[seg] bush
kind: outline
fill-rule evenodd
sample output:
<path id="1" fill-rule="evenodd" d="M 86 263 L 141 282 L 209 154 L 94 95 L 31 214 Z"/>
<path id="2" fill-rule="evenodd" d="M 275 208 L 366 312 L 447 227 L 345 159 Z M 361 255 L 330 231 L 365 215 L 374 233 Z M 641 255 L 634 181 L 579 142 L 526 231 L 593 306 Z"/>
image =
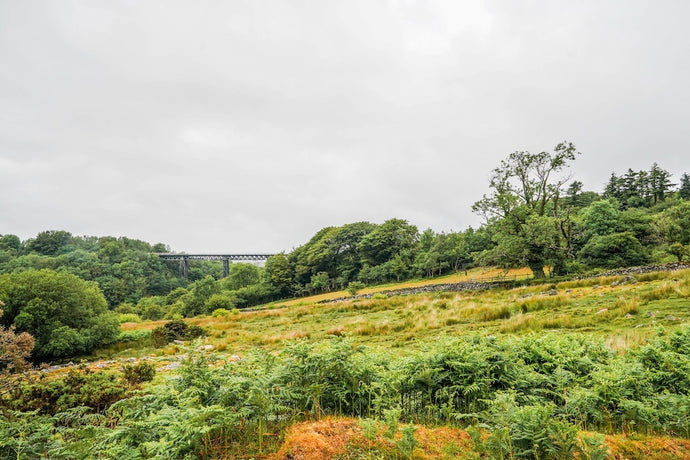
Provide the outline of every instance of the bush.
<path id="1" fill-rule="evenodd" d="M 50 360 L 56 358 L 63 358 L 91 352 L 95 348 L 115 342 L 119 333 L 119 322 L 115 314 L 108 312 L 105 298 L 95 283 L 85 281 L 72 274 L 47 270 L 41 270 L 4 275 L 0 275 L 0 301 L 5 301 L 4 314 L 0 319 L 0 324 L 8 327 L 14 325 L 18 332 L 27 332 L 35 338 L 34 357 L 40 360 Z"/>
<path id="2" fill-rule="evenodd" d="M 153 329 L 151 336 L 155 346 L 160 347 L 175 340 L 185 341 L 194 339 L 205 335 L 204 329 L 196 325 L 190 325 L 181 320 L 174 320 L 166 323 Z"/>
<path id="3" fill-rule="evenodd" d="M 6 407 L 21 411 L 37 411 L 41 414 L 48 414 L 52 415 L 79 406 L 86 406 L 92 409 L 97 413 L 103 413 L 114 403 L 130 395 L 129 390 L 121 384 L 121 376 L 117 373 L 109 371 L 100 371 L 94 372 L 82 366 L 68 370 L 67 375 L 61 378 L 51 379 L 21 386 L 14 389 L 12 399 L 3 401 Z"/>
<path id="4" fill-rule="evenodd" d="M 137 308 L 140 313 L 142 318 L 153 321 L 162 319 L 165 315 L 167 311 L 167 307 L 164 303 L 164 298 L 160 297 L 149 297 L 140 299 Z"/>
<path id="5" fill-rule="evenodd" d="M 351 294 L 350 295 L 354 296 L 355 295 L 366 286 L 366 284 L 362 282 L 358 281 L 353 281 L 348 284 L 347 288 L 347 292 Z"/>
<path id="6" fill-rule="evenodd" d="M 205 308 L 207 312 L 222 310 L 228 311 L 235 307 L 235 300 L 227 295 L 217 294 L 213 294 L 206 303 Z"/>
<path id="7" fill-rule="evenodd" d="M 217 308 L 219 309 L 215 309 L 212 313 L 212 317 L 224 317 L 230 315 L 231 312 L 228 310 L 224 308 Z"/>
<path id="8" fill-rule="evenodd" d="M 122 369 L 123 373 L 123 378 L 128 384 L 133 386 L 149 381 L 153 380 L 156 372 L 155 365 L 152 363 L 143 361 L 136 364 L 125 364 Z"/>
<path id="9" fill-rule="evenodd" d="M 170 337 L 167 330 L 162 326 L 158 326 L 151 331 L 151 338 L 153 342 L 154 347 L 158 348 L 168 344 L 173 340 Z"/>
<path id="10" fill-rule="evenodd" d="M 121 324 L 124 323 L 129 322 L 140 323 L 142 320 L 140 316 L 134 313 L 126 313 L 124 314 L 120 314 L 118 315 L 118 319 Z"/>
<path id="11" fill-rule="evenodd" d="M 134 342 L 151 337 L 152 333 L 150 330 L 132 330 L 130 331 L 124 331 L 119 334 L 117 341 L 120 342 Z"/>
<path id="12" fill-rule="evenodd" d="M 130 303 L 123 303 L 114 308 L 114 312 L 115 312 L 119 314 L 137 314 L 138 312 L 137 308 L 134 304 Z"/>
<path id="13" fill-rule="evenodd" d="M 627 266 L 634 266 L 643 264 L 648 260 L 644 249 L 641 244 L 632 232 L 625 232 L 601 236 L 595 236 L 586 244 L 580 252 L 580 258 L 588 265 L 594 267 L 613 268 Z"/>

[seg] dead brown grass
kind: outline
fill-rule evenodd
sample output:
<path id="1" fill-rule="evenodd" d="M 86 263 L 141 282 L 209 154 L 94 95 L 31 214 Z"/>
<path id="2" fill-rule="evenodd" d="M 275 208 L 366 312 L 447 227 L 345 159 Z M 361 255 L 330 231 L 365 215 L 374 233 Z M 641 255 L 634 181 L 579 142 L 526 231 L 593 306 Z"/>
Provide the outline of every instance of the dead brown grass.
<path id="1" fill-rule="evenodd" d="M 380 424 L 375 437 L 367 440 L 357 419 L 345 418 L 326 418 L 322 420 L 298 423 L 289 428 L 278 451 L 268 456 L 266 460 L 325 460 L 366 458 L 361 455 L 369 451 L 373 454 L 373 458 L 393 458 L 398 457 L 394 443 L 383 436 L 384 425 Z M 690 459 L 690 440 L 666 437 L 628 437 L 624 435 L 605 436 L 605 442 L 610 452 L 609 458 L 621 460 L 657 460 Z M 412 459 L 420 460 L 468 458 L 480 458 L 473 451 L 473 444 L 467 432 L 458 428 L 446 427 L 429 428 L 418 425 L 414 435 L 417 443 Z M 582 432 L 583 437 L 591 433 Z M 399 432 L 396 439 L 400 437 Z"/>
<path id="2" fill-rule="evenodd" d="M 623 435 L 605 436 L 605 441 L 611 450 L 611 454 L 610 458 L 621 460 L 663 460 L 690 459 L 690 440 L 676 438 L 662 437 L 642 437 L 630 438 Z"/>
<path id="3" fill-rule="evenodd" d="M 341 455 L 345 454 L 347 446 L 356 435 L 359 428 L 357 421 L 353 419 L 327 418 L 319 421 L 300 423 L 292 426 L 286 434 L 284 442 L 279 451 L 268 457 L 268 460 L 329 460 Z"/>

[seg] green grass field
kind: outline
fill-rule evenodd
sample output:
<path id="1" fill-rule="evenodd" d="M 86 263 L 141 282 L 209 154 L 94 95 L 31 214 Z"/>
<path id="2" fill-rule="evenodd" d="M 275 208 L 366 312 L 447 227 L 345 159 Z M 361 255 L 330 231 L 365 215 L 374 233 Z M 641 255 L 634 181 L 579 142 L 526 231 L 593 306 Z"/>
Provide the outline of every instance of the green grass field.
<path id="1" fill-rule="evenodd" d="M 690 270 L 639 275 L 632 282 L 616 285 L 624 276 L 540 284 L 508 289 L 498 288 L 486 291 L 442 292 L 388 297 L 381 295 L 371 299 L 360 299 L 322 304 L 323 296 L 315 296 L 267 306 L 262 310 L 235 313 L 225 317 L 200 317 L 189 320 L 208 329 L 207 344 L 212 345 L 215 351 L 241 355 L 258 347 L 275 352 L 294 340 L 320 341 L 333 336 L 349 337 L 356 343 L 403 353 L 409 348 L 414 349 L 424 342 L 433 342 L 442 337 L 455 337 L 471 334 L 494 335 L 521 335 L 533 333 L 557 332 L 580 333 L 604 339 L 614 349 L 621 351 L 655 336 L 658 327 L 671 331 L 688 324 L 690 309 Z M 150 329 L 163 322 L 124 323 L 123 330 Z M 367 290 L 373 292 L 421 285 L 407 282 Z M 435 279 L 436 283 L 458 282 L 467 278 L 457 276 Z M 177 347 L 173 345 L 155 352 L 162 354 L 176 353 Z M 343 292 L 332 297 L 342 297 L 348 295 Z M 132 350 L 122 350 L 120 355 L 125 355 Z"/>
<path id="2" fill-rule="evenodd" d="M 6 405 L 42 403 L 43 412 L 23 414 L 5 429 L 19 445 L 26 435 L 45 443 L 40 452 L 58 453 L 66 458 L 87 458 L 97 448 L 100 458 L 117 458 L 135 451 L 142 458 L 268 459 L 272 460 L 465 459 L 498 458 L 551 459 L 663 459 L 690 458 L 690 270 L 536 284 L 532 281 L 480 291 L 444 292 L 387 296 L 384 291 L 495 275 L 497 271 L 484 270 L 452 277 L 371 288 L 372 297 L 322 303 L 324 295 L 273 304 L 251 311 L 235 311 L 225 316 L 192 318 L 185 321 L 206 328 L 206 338 L 154 348 L 146 333 L 165 321 L 122 324 L 124 332 L 140 339 L 101 350 L 96 356 L 116 365 L 135 356 L 158 367 L 154 381 L 140 385 L 134 379 L 122 394 L 114 369 L 102 371 L 95 362 L 83 375 L 63 371 L 17 393 Z M 50 400 L 62 381 L 84 386 L 71 396 L 89 404 L 105 404 L 95 418 L 72 408 L 50 417 L 53 405 L 66 405 L 65 399 Z M 21 423 L 36 427 L 15 434 L 13 427 Z M 178 360 L 179 370 L 163 367 Z M 71 453 L 85 448 L 87 457 Z M 46 426 L 60 437 L 49 438 Z"/>

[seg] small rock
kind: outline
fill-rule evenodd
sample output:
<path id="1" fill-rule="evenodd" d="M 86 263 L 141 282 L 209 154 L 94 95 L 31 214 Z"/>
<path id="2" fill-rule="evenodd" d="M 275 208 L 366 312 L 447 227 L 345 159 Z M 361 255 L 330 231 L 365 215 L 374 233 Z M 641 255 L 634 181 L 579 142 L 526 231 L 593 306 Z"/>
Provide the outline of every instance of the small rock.
<path id="1" fill-rule="evenodd" d="M 236 355 L 231 355 L 228 359 L 229 361 L 234 362 L 241 361 L 242 358 L 240 356 Z"/>
<path id="2" fill-rule="evenodd" d="M 664 318 L 669 321 L 675 321 L 679 319 L 673 315 L 668 315 Z"/>
<path id="3" fill-rule="evenodd" d="M 627 319 L 632 318 L 633 316 L 632 314 L 628 313 L 625 315 L 626 320 Z"/>
<path id="4" fill-rule="evenodd" d="M 134 357 L 130 357 L 125 360 L 125 362 L 136 362 L 137 360 L 138 359 Z"/>
<path id="5" fill-rule="evenodd" d="M 593 288 L 591 289 L 595 290 L 599 288 L 601 286 L 597 285 L 595 285 L 591 287 Z"/>
<path id="6" fill-rule="evenodd" d="M 615 281 L 609 286 L 614 287 L 615 287 L 619 285 L 620 284 L 622 283 L 618 281 Z"/>
<path id="7" fill-rule="evenodd" d="M 211 344 L 207 345 L 205 345 L 201 348 L 203 349 L 201 350 L 208 351 L 213 349 L 213 345 L 209 345 Z"/>
<path id="8" fill-rule="evenodd" d="M 179 362 L 172 362 L 167 365 L 160 368 L 162 369 L 159 369 L 165 371 L 169 370 L 173 370 L 177 369 L 183 365 Z"/>
<path id="9" fill-rule="evenodd" d="M 649 311 L 647 313 L 648 318 L 649 317 L 654 318 L 655 316 L 655 314 L 653 312 Z"/>
<path id="10" fill-rule="evenodd" d="M 599 310 L 598 310 L 596 314 L 600 314 L 605 313 L 609 311 L 608 308 L 603 308 Z"/>
<path id="11" fill-rule="evenodd" d="M 572 289 L 568 289 L 564 292 L 569 293 L 573 292 L 572 291 Z"/>
<path id="12" fill-rule="evenodd" d="M 557 290 L 553 289 L 549 291 L 548 290 L 547 295 L 552 296 L 558 295 L 558 294 Z"/>
<path id="13" fill-rule="evenodd" d="M 179 340 L 173 340 L 173 343 L 178 344 L 183 344 L 186 342 Z"/>

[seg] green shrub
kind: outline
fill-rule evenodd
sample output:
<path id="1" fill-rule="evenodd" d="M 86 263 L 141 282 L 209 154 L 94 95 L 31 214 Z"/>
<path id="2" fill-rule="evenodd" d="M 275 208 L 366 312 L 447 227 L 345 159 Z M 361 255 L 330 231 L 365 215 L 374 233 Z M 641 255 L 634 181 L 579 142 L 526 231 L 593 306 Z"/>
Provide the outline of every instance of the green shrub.
<path id="1" fill-rule="evenodd" d="M 205 308 L 206 312 L 213 311 L 215 315 L 215 311 L 222 310 L 228 311 L 235 307 L 235 299 L 229 296 L 220 294 L 213 294 L 206 303 Z"/>
<path id="2" fill-rule="evenodd" d="M 168 308 L 163 297 L 148 297 L 140 299 L 137 308 L 142 318 L 153 321 L 162 319 L 165 315 L 168 309 Z"/>
<path id="3" fill-rule="evenodd" d="M 34 358 L 38 360 L 48 360 L 71 357 L 91 352 L 95 348 L 114 343 L 119 333 L 119 322 L 116 315 L 107 309 L 107 303 L 103 294 L 96 283 L 85 281 L 69 273 L 46 270 L 32 271 L 0 275 L 0 299 L 5 303 L 3 315 L 0 319 L 0 325 L 7 327 L 14 325 L 17 330 L 30 333 L 35 339 Z"/>
<path id="4" fill-rule="evenodd" d="M 155 364 L 150 362 L 142 361 L 136 364 L 125 364 L 122 369 L 123 375 L 123 379 L 130 385 L 136 385 L 153 380 L 156 372 Z"/>
<path id="5" fill-rule="evenodd" d="M 115 308 L 114 307 L 114 312 L 120 314 L 135 314 L 139 313 L 137 308 L 134 304 L 127 302 L 126 302 L 119 305 Z"/>
<path id="6" fill-rule="evenodd" d="M 123 314 L 118 314 L 118 319 L 121 324 L 123 323 L 130 322 L 138 323 L 142 321 L 141 317 L 138 315 L 134 313 L 127 313 Z"/>
<path id="7" fill-rule="evenodd" d="M 13 391 L 13 396 L 11 400 L 3 401 L 5 406 L 15 410 L 24 411 L 36 411 L 40 414 L 46 414 L 53 415 L 80 406 L 87 406 L 97 413 L 103 413 L 114 403 L 130 395 L 129 390 L 121 383 L 121 374 L 105 370 L 94 372 L 82 366 L 69 369 L 66 376 L 16 387 Z"/>
<path id="8" fill-rule="evenodd" d="M 175 340 L 185 341 L 194 339 L 205 335 L 205 330 L 199 326 L 188 324 L 182 320 L 173 320 L 153 329 L 151 335 L 155 347 L 160 347 Z"/>
<path id="9" fill-rule="evenodd" d="M 153 331 L 147 330 L 132 330 L 130 331 L 124 331 L 119 334 L 117 341 L 120 342 L 134 342 L 151 337 Z"/>
<path id="10" fill-rule="evenodd" d="M 224 317 L 230 315 L 231 312 L 228 310 L 224 308 L 217 308 L 219 309 L 215 309 L 212 313 L 212 317 Z"/>
<path id="11" fill-rule="evenodd" d="M 348 284 L 347 289 L 346 289 L 349 294 L 353 296 L 355 295 L 361 290 L 365 288 L 366 284 L 360 281 L 353 281 Z"/>
<path id="12" fill-rule="evenodd" d="M 151 337 L 154 347 L 158 348 L 166 345 L 173 340 L 170 336 L 167 329 L 162 326 L 158 326 L 151 331 Z"/>
<path id="13" fill-rule="evenodd" d="M 594 236 L 581 250 L 579 256 L 587 265 L 594 267 L 613 268 L 617 267 L 641 265 L 648 261 L 645 249 L 631 231 L 600 236 Z"/>

